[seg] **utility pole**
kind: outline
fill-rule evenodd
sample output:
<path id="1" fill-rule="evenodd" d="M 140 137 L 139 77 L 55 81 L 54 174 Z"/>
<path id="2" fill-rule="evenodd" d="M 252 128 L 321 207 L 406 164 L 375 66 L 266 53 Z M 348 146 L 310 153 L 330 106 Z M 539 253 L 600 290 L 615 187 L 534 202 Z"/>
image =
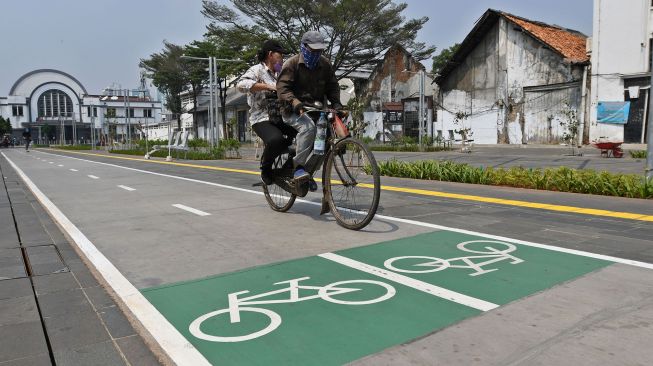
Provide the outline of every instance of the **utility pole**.
<path id="1" fill-rule="evenodd" d="M 647 132 L 647 152 L 646 175 L 647 180 L 653 180 L 653 112 L 649 107 L 648 117 Z M 651 73 L 651 87 L 649 90 L 649 106 L 653 106 L 653 60 L 651 60 L 651 65 L 650 69 Z"/>

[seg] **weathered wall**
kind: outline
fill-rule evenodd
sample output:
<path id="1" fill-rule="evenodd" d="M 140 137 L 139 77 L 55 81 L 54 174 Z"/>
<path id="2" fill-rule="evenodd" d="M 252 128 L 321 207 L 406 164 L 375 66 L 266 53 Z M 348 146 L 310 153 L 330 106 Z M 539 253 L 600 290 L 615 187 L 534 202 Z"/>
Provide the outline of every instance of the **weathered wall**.
<path id="1" fill-rule="evenodd" d="M 556 143 L 560 137 L 559 130 L 547 128 L 550 123 L 549 117 L 558 118 L 562 107 L 568 103 L 573 109 L 580 110 L 580 86 L 571 92 L 565 85 L 560 91 L 550 91 L 542 95 L 532 94 L 525 96 L 524 88 L 546 85 L 567 83 L 582 80 L 583 67 L 565 62 L 560 55 L 526 33 L 513 23 L 501 18 L 466 58 L 464 62 L 449 75 L 442 86 L 442 102 L 445 110 L 439 112 L 440 127 L 447 138 L 449 130 L 461 129 L 460 124 L 453 124 L 454 113 L 461 111 L 467 113 L 469 117 L 464 123 L 473 129 L 475 143 Z"/>

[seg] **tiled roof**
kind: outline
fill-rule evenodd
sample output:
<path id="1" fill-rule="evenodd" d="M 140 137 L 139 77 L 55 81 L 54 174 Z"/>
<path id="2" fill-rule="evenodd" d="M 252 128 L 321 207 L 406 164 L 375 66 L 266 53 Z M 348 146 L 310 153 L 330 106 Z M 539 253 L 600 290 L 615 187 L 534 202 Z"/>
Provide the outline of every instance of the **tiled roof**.
<path id="1" fill-rule="evenodd" d="M 535 22 L 506 13 L 500 13 L 506 18 L 519 26 L 534 37 L 552 48 L 561 54 L 572 62 L 580 63 L 589 61 L 586 49 L 586 43 L 587 37 L 577 32 L 539 22 Z"/>

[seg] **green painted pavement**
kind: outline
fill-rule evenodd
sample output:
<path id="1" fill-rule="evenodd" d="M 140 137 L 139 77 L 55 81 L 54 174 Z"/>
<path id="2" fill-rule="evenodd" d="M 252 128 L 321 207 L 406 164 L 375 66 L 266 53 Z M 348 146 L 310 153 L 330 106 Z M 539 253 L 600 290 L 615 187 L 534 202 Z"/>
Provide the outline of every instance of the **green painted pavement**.
<path id="1" fill-rule="evenodd" d="M 378 267 L 388 269 L 384 264 L 389 259 L 409 256 L 447 258 L 452 266 L 429 273 L 414 273 L 398 272 L 404 275 L 416 279 L 470 296 L 501 305 L 549 288 L 562 282 L 568 281 L 611 264 L 612 262 L 504 242 L 498 242 L 492 239 L 446 231 L 440 231 L 337 252 L 337 254 Z M 511 246 L 516 249 L 507 253 L 511 256 L 482 266 L 482 271 L 494 271 L 476 274 L 478 270 L 471 268 L 459 268 L 454 266 L 466 267 L 470 265 L 462 260 L 450 261 L 451 258 L 492 256 L 494 253 L 486 247 L 501 251 L 509 251 Z M 436 261 L 419 258 L 397 260 L 390 264 L 399 270 L 418 271 L 427 271 L 441 268 Z M 468 260 L 476 264 L 498 259 L 499 257 L 471 258 Z M 473 241 L 464 247 L 472 252 L 459 249 L 458 244 Z M 434 266 L 418 266 L 430 262 L 435 262 Z"/>
<path id="2" fill-rule="evenodd" d="M 404 343 L 480 313 L 480 311 L 317 257 L 311 257 L 218 276 L 143 290 L 145 297 L 213 364 L 291 364 L 312 365 L 343 364 L 398 344 Z M 399 258 L 389 264 L 403 275 L 483 300 L 504 304 L 611 264 L 603 261 L 524 246 L 513 247 L 478 237 L 442 231 L 337 252 L 337 254 L 381 268 L 392 258 L 409 256 L 438 257 L 449 261 L 437 261 L 426 258 Z M 229 308 L 229 294 L 245 291 L 250 293 L 236 295 L 238 299 L 267 292 L 288 288 L 289 284 L 273 284 L 303 277 L 311 277 L 298 282 L 299 286 L 323 287 L 339 281 L 361 280 L 382 283 L 348 283 L 322 289 L 336 302 L 384 300 L 362 305 L 347 305 L 327 301 L 317 296 L 319 289 L 298 289 L 298 296 L 309 300 L 289 302 L 289 292 L 277 293 L 248 301 L 273 302 L 262 304 L 240 304 L 240 322 L 232 323 L 227 310 L 202 322 L 194 336 L 188 328 L 205 314 Z M 267 330 L 272 330 L 256 338 L 235 342 L 223 342 Z M 471 243 L 459 248 L 461 242 L 486 240 L 482 243 Z M 282 322 L 274 329 L 270 329 L 276 317 Z M 470 256 L 485 256 L 480 258 L 451 260 Z M 412 273 L 408 271 L 435 271 L 430 273 Z M 212 337 L 224 337 L 217 341 L 206 340 Z M 468 267 L 476 262 L 476 269 Z"/>

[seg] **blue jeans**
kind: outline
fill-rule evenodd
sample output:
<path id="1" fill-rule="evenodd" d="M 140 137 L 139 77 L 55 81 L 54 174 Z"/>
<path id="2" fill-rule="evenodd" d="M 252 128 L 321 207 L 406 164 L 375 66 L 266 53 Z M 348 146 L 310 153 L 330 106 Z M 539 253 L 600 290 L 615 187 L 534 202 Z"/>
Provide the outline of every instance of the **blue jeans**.
<path id="1" fill-rule="evenodd" d="M 283 118 L 284 122 L 294 128 L 298 132 L 296 138 L 296 155 L 293 160 L 294 167 L 305 166 L 305 165 L 312 151 L 316 133 L 316 126 L 312 119 L 306 114 L 300 116 L 294 113 L 287 118 Z"/>

